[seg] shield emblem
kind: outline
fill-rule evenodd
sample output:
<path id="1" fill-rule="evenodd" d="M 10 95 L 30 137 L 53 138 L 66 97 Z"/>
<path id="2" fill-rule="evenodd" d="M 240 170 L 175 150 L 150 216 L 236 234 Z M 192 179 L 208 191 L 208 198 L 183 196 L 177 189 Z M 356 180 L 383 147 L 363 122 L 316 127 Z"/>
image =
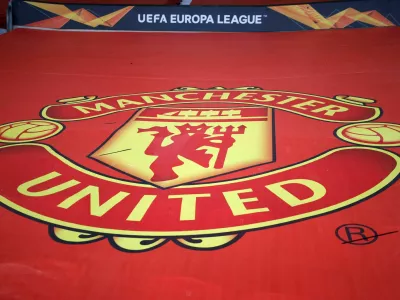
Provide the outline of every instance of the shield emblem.
<path id="1" fill-rule="evenodd" d="M 257 165 L 272 162 L 274 158 L 273 131 L 273 110 L 269 108 L 247 107 L 213 108 L 173 107 L 166 107 L 148 108 L 138 111 L 135 115 L 116 131 L 97 149 L 92 153 L 90 157 L 114 169 L 162 188 L 167 188 L 212 177 Z"/>

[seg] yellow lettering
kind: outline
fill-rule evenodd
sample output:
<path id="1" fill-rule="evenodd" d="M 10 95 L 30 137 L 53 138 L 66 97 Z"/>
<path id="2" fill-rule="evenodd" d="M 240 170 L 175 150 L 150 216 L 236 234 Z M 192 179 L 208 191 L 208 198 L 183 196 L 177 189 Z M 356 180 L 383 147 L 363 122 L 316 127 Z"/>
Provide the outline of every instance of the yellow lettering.
<path id="1" fill-rule="evenodd" d="M 52 172 L 45 175 L 34 179 L 29 181 L 22 184 L 17 188 L 18 192 L 26 196 L 37 197 L 41 197 L 51 195 L 60 192 L 76 185 L 80 184 L 80 182 L 75 180 L 70 180 L 64 183 L 52 187 L 47 189 L 34 192 L 28 190 L 35 186 L 46 182 L 62 175 L 56 172 Z"/>
<path id="2" fill-rule="evenodd" d="M 70 208 L 71 206 L 75 204 L 79 201 L 89 196 L 90 202 L 90 215 L 101 217 L 112 208 L 120 202 L 130 194 L 125 192 L 120 192 L 109 199 L 100 205 L 99 187 L 90 185 L 77 193 L 69 197 L 59 204 L 58 207 L 66 209 Z"/>
<path id="3" fill-rule="evenodd" d="M 176 99 L 183 100 L 201 100 L 198 98 L 188 98 L 185 96 L 190 95 L 197 95 L 198 97 L 198 93 L 183 93 L 181 94 L 176 94 L 175 97 Z"/>
<path id="4" fill-rule="evenodd" d="M 254 101 L 267 102 L 274 101 L 275 99 L 275 97 L 281 97 L 281 95 L 279 94 L 264 94 L 263 96 L 262 94 L 262 99 L 253 99 Z"/>
<path id="5" fill-rule="evenodd" d="M 242 93 L 240 94 L 233 99 L 236 100 L 251 100 L 251 96 L 252 97 L 256 95 L 258 94 L 256 93 Z"/>
<path id="6" fill-rule="evenodd" d="M 72 106 L 76 109 L 80 111 L 85 114 L 89 114 L 91 110 L 92 111 L 100 112 L 103 110 L 101 109 L 113 110 L 117 109 L 112 106 L 105 103 L 99 102 L 100 103 L 95 103 L 95 107 L 77 106 Z"/>
<path id="7" fill-rule="evenodd" d="M 292 97 L 289 97 L 286 99 L 279 102 L 277 103 L 280 104 L 284 104 L 297 100 L 307 100 L 306 98 L 298 97 L 290 96 Z"/>
<path id="8" fill-rule="evenodd" d="M 120 108 L 124 108 L 129 105 L 141 105 L 144 103 L 137 102 L 132 100 L 122 99 L 118 99 L 117 101 L 117 105 L 118 104 Z"/>
<path id="9" fill-rule="evenodd" d="M 131 221 L 141 221 L 150 206 L 156 198 L 156 195 L 144 195 L 140 200 L 126 220 Z"/>
<path id="10" fill-rule="evenodd" d="M 314 100 L 310 100 L 308 101 L 294 105 L 292 105 L 292 107 L 304 110 L 306 110 L 308 109 L 304 107 L 310 106 L 311 107 L 315 107 L 317 103 L 322 104 L 326 104 L 323 102 Z"/>
<path id="11" fill-rule="evenodd" d="M 348 108 L 340 106 L 334 105 L 328 105 L 321 108 L 313 110 L 312 112 L 318 113 L 320 112 L 324 112 L 325 110 L 325 114 L 324 115 L 332 116 L 336 113 L 339 112 L 343 112 L 348 111 Z"/>
<path id="12" fill-rule="evenodd" d="M 210 100 L 212 98 L 220 98 L 222 100 L 227 100 L 229 98 L 230 94 L 229 92 L 225 92 L 221 94 L 214 94 L 213 92 L 209 92 L 204 95 L 203 100 Z"/>
<path id="13" fill-rule="evenodd" d="M 182 199 L 181 205 L 180 220 L 182 221 L 195 220 L 196 210 L 196 202 L 197 198 L 203 197 L 209 197 L 212 195 L 208 194 L 189 194 L 185 195 L 171 195 L 167 198 L 172 199 Z"/>
<path id="14" fill-rule="evenodd" d="M 166 94 L 161 94 L 163 95 L 155 96 L 142 96 L 141 98 L 147 103 L 154 103 L 153 98 L 154 100 L 169 101 L 173 101 L 173 98 Z"/>
<path id="15" fill-rule="evenodd" d="M 241 199 L 239 194 L 253 192 L 253 190 L 249 188 L 249 189 L 240 190 L 224 192 L 223 193 L 228 204 L 234 216 L 264 212 L 268 212 L 270 210 L 269 209 L 265 207 L 263 208 L 247 209 L 244 203 L 252 202 L 256 202 L 259 200 L 256 198 L 245 198 Z"/>
<path id="16" fill-rule="evenodd" d="M 303 179 L 292 179 L 294 180 L 289 180 L 268 185 L 265 187 L 273 193 L 292 207 L 309 203 L 316 201 L 322 198 L 326 194 L 326 190 L 324 186 L 317 182 L 311 180 Z M 290 184 L 299 184 L 304 186 L 310 189 L 314 194 L 308 198 L 304 199 L 300 199 L 285 189 L 283 186 Z"/>

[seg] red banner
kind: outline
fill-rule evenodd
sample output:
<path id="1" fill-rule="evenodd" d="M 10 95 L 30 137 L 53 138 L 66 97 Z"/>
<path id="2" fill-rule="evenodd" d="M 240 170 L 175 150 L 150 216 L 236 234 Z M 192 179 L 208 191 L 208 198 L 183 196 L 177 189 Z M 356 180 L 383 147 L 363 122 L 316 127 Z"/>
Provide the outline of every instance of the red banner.
<path id="1" fill-rule="evenodd" d="M 175 91 L 114 96 L 98 99 L 94 97 L 85 99 L 77 99 L 63 100 L 63 104 L 52 105 L 48 106 L 42 110 L 42 117 L 49 120 L 64 121 L 74 121 L 88 119 L 128 110 L 134 110 L 147 107 L 191 103 L 202 103 L 207 106 L 210 103 L 240 104 L 269 107 L 287 111 L 315 119 L 333 122 L 356 122 L 373 120 L 379 117 L 380 113 L 380 108 L 365 106 L 364 103 L 355 101 L 341 101 L 324 97 L 290 92 L 257 90 L 182 90 L 180 91 Z"/>
<path id="2" fill-rule="evenodd" d="M 129 182 L 115 179 L 94 173 L 72 163 L 48 146 L 37 144 L 3 146 L 0 151 L 0 161 L 8 184 L 2 188 L 0 199 L 4 205 L 25 215 L 44 222 L 82 231 L 141 236 L 187 236 L 230 233 L 268 227 L 304 219 L 335 211 L 364 200 L 388 186 L 395 179 L 399 172 L 399 157 L 385 150 L 360 147 L 350 147 L 334 149 L 304 162 L 267 173 L 233 180 L 207 184 L 190 185 L 166 189 L 159 189 L 147 184 Z M 40 168 L 26 168 L 35 161 L 40 163 Z M 342 188 L 350 184 L 352 188 Z"/>

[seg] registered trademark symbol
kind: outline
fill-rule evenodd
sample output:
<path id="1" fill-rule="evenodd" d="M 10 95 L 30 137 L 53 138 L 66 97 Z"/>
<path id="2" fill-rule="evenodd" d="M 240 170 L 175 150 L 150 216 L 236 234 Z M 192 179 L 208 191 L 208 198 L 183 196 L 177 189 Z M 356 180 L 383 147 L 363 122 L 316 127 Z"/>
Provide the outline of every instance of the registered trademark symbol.
<path id="1" fill-rule="evenodd" d="M 267 18 L 269 16 L 267 15 L 263 15 L 263 17 Z"/>
<path id="2" fill-rule="evenodd" d="M 335 232 L 337 238 L 341 240 L 342 244 L 361 245 L 368 245 L 373 243 L 377 241 L 379 237 L 395 233 L 399 231 L 394 231 L 383 233 L 379 233 L 372 228 L 368 226 L 360 224 L 345 224 L 338 227 Z"/>

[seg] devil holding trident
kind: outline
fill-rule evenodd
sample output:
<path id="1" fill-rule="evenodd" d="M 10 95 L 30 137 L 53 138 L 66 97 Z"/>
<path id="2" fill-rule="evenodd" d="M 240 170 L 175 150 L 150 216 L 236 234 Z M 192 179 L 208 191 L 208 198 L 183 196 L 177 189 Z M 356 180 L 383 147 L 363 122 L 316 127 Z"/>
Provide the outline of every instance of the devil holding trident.
<path id="1" fill-rule="evenodd" d="M 157 126 L 145 129 L 138 129 L 138 133 L 147 132 L 152 132 L 153 139 L 151 143 L 145 151 L 145 155 L 157 156 L 156 160 L 149 166 L 154 175 L 151 180 L 155 182 L 174 180 L 179 176 L 174 172 L 173 168 L 183 165 L 183 161 L 178 157 L 180 156 L 192 161 L 205 168 L 210 167 L 210 161 L 214 156 L 206 151 L 205 147 L 210 147 L 219 149 L 214 167 L 216 169 L 222 169 L 229 149 L 235 143 L 234 134 L 244 134 L 247 126 L 241 125 L 236 128 L 231 125 L 226 127 L 218 126 L 209 126 L 202 124 L 195 126 L 188 123 L 180 126 L 176 126 L 180 133 L 179 134 L 171 133 L 166 126 Z M 172 141 L 170 145 L 162 146 L 163 141 L 170 136 Z M 213 129 L 211 134 L 206 133 L 209 129 Z"/>

